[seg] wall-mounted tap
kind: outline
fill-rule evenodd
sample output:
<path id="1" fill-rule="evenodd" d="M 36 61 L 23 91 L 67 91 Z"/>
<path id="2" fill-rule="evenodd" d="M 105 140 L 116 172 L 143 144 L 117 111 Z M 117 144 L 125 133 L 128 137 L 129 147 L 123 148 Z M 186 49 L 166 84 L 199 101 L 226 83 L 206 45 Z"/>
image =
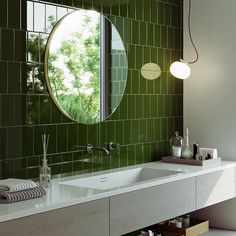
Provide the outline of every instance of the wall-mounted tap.
<path id="1" fill-rule="evenodd" d="M 115 143 L 111 141 L 108 143 L 104 143 L 107 144 L 107 148 L 109 151 L 110 153 L 111 151 L 117 149 L 115 150 L 119 150 L 120 146 L 120 144 L 119 143 Z"/>
<path id="2" fill-rule="evenodd" d="M 110 152 L 107 148 L 103 147 L 94 147 L 93 145 L 89 144 L 86 146 L 86 150 L 88 154 L 93 153 L 94 150 L 104 151 L 106 154 L 107 155 L 111 154 L 110 153 Z"/>

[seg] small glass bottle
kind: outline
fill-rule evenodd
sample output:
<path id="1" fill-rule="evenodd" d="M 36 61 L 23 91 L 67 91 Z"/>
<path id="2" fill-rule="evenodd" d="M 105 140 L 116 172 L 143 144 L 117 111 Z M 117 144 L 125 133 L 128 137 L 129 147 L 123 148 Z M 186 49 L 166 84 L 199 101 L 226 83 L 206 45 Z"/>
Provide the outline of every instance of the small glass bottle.
<path id="1" fill-rule="evenodd" d="M 41 161 L 43 161 L 43 165 L 40 168 L 40 173 L 39 177 L 40 181 L 40 186 L 45 188 L 49 188 L 51 184 L 51 170 L 49 166 L 48 168 L 47 161 L 46 157 Z"/>
<path id="2" fill-rule="evenodd" d="M 191 159 L 193 155 L 189 147 L 189 132 L 187 127 L 185 137 L 184 142 L 185 140 L 185 142 L 182 148 L 182 152 L 181 154 L 182 158 L 189 159 Z"/>
<path id="3" fill-rule="evenodd" d="M 180 135 L 179 137 L 179 133 L 177 130 L 175 133 L 175 137 L 174 135 L 170 140 L 170 143 L 172 151 L 172 156 L 175 157 L 181 157 L 182 143 L 183 139 Z"/>

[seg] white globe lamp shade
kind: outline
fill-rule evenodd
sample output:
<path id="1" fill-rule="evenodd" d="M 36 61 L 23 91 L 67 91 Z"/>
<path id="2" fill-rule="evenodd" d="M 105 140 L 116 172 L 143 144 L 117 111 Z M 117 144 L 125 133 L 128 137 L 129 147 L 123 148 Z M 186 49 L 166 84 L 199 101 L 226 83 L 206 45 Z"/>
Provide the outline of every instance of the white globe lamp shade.
<path id="1" fill-rule="evenodd" d="M 190 76 L 191 72 L 191 69 L 188 64 L 182 61 L 175 61 L 175 62 L 171 64 L 170 69 L 170 73 L 175 77 L 181 79 L 186 79 Z"/>

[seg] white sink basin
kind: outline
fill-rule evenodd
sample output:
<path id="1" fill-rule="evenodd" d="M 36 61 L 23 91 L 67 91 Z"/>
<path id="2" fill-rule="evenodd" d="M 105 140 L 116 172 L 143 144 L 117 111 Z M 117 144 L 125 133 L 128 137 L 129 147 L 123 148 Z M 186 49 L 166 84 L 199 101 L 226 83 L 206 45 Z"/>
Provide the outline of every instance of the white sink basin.
<path id="1" fill-rule="evenodd" d="M 75 186 L 88 188 L 101 190 L 105 190 L 136 184 L 145 181 L 149 180 L 168 176 L 182 173 L 183 172 L 167 170 L 155 169 L 145 167 L 141 167 L 139 168 L 138 168 L 127 170 L 120 171 L 104 174 L 88 177 L 62 182 L 61 184 Z"/>

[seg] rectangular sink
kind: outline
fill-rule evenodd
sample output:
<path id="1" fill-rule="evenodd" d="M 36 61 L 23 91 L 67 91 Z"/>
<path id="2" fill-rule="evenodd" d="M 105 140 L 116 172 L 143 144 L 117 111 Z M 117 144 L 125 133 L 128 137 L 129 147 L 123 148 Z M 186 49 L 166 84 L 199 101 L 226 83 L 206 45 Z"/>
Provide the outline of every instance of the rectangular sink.
<path id="1" fill-rule="evenodd" d="M 173 175 L 182 173 L 183 172 L 167 170 L 155 169 L 144 167 L 139 167 L 141 168 L 137 168 L 128 170 L 124 170 L 115 172 L 88 177 L 62 182 L 61 184 L 88 188 L 101 190 L 105 190 L 122 187 L 139 183 L 149 180 L 155 179 L 163 177 L 167 177 Z"/>

